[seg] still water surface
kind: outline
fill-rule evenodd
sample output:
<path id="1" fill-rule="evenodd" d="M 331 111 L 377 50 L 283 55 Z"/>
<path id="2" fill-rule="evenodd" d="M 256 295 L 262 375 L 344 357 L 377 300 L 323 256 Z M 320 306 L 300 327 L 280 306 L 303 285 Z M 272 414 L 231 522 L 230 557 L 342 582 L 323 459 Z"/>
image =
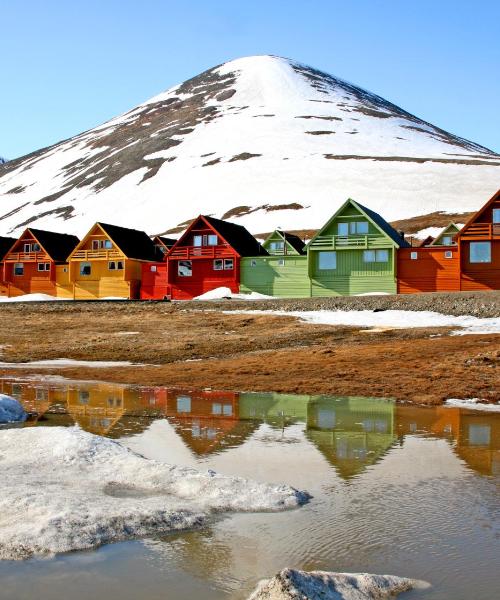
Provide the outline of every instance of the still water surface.
<path id="1" fill-rule="evenodd" d="M 389 573 L 431 581 L 431 590 L 410 593 L 402 597 L 435 600 L 489 600 L 500 596 L 500 415 L 451 408 L 419 408 L 397 405 L 389 399 L 177 390 L 46 379 L 0 380 L 0 390 L 21 400 L 35 417 L 24 426 L 80 425 L 86 431 L 119 439 L 132 449 L 158 460 L 273 482 L 284 482 L 314 494 L 311 502 L 298 510 L 271 514 L 239 514 L 217 519 L 203 530 L 106 546 L 98 550 L 20 562 L 0 562 L 0 598 L 12 600 L 104 599 L 132 600 L 244 599 L 259 580 L 287 566 L 308 569 Z"/>

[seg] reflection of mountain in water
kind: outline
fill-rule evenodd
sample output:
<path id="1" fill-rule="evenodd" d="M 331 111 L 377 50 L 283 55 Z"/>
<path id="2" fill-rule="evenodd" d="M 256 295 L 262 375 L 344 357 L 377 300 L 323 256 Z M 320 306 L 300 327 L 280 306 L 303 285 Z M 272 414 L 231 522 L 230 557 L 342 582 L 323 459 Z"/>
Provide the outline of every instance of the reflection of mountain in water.
<path id="1" fill-rule="evenodd" d="M 321 452 L 343 478 L 347 479 L 359 474 L 369 466 L 379 461 L 396 440 L 394 418 L 395 403 L 391 400 L 350 397 L 343 398 L 318 398 L 308 403 L 307 426 L 306 436 Z"/>
<path id="2" fill-rule="evenodd" d="M 448 440 L 457 456 L 477 473 L 500 476 L 500 416 L 457 408 L 400 406 L 388 399 L 314 396 L 270 393 L 242 393 L 207 390 L 199 391 L 153 387 L 140 387 L 94 382 L 56 382 L 0 379 L 0 391 L 21 401 L 32 417 L 25 425 L 70 425 L 77 422 L 86 431 L 115 438 L 138 434 L 148 428 L 152 419 L 166 418 L 185 445 L 196 457 L 223 452 L 242 445 L 263 422 L 278 430 L 285 430 L 290 424 L 304 424 L 306 437 L 344 479 L 350 479 L 380 461 L 397 440 L 402 444 L 406 435 L 425 435 Z"/>

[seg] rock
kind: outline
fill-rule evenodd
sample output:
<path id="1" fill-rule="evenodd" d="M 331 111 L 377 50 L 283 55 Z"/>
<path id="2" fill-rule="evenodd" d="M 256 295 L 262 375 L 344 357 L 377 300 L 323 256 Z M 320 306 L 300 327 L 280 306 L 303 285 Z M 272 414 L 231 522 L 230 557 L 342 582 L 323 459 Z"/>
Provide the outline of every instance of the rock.
<path id="1" fill-rule="evenodd" d="M 25 422 L 27 415 L 22 406 L 16 399 L 6 395 L 0 394 L 0 424 L 20 422 Z"/>
<path id="2" fill-rule="evenodd" d="M 400 593 L 416 588 L 424 588 L 430 586 L 426 582 L 389 575 L 376 575 L 364 573 L 358 573 L 354 574 L 317 571 L 309 572 L 286 568 L 271 579 L 260 583 L 248 600 L 378 600 L 395 597 Z"/>

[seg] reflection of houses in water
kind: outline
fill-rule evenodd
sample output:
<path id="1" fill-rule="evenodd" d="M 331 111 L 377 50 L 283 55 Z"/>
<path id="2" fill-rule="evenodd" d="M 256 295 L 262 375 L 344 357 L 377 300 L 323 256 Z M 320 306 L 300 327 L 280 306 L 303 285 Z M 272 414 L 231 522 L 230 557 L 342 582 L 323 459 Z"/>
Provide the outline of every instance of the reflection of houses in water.
<path id="1" fill-rule="evenodd" d="M 239 411 L 240 419 L 262 421 L 276 428 L 283 428 L 291 424 L 298 422 L 306 422 L 307 418 L 307 407 L 310 400 L 311 396 L 307 395 L 299 395 L 275 393 L 250 393 L 240 393 L 239 398 Z"/>
<path id="2" fill-rule="evenodd" d="M 235 392 L 224 392 L 208 390 L 199 391 L 178 389 L 167 391 L 167 401 L 166 414 L 169 422 L 174 428 L 177 433 L 194 453 L 200 455 L 216 452 L 240 445 L 255 430 L 256 424 L 240 421 L 239 408 L 239 394 Z"/>
<path id="3" fill-rule="evenodd" d="M 318 397 L 309 403 L 307 409 L 307 427 L 306 436 L 321 452 L 343 478 L 347 479 L 359 474 L 369 466 L 379 461 L 396 440 L 394 421 L 395 403 L 389 399 L 360 398 L 356 397 L 328 398 Z"/>
<path id="4" fill-rule="evenodd" d="M 0 389 L 1 393 L 11 396 L 20 402 L 23 406 L 26 412 L 30 414 L 32 418 L 25 424 L 28 426 L 35 424 L 39 419 L 43 418 L 45 414 L 53 404 L 59 400 L 58 389 L 56 388 L 41 384 L 23 383 L 16 381 L 0 380 Z"/>

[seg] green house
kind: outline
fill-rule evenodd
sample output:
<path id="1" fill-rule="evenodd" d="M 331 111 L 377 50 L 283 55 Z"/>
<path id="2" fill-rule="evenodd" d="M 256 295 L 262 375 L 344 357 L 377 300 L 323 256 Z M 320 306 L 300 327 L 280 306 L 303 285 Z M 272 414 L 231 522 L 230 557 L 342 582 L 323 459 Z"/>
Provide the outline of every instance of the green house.
<path id="1" fill-rule="evenodd" d="M 271 296 L 288 297 L 310 297 L 310 281 L 308 275 L 307 255 L 304 242 L 297 236 L 277 229 L 261 244 L 267 252 L 267 256 L 243 257 L 240 263 L 240 289 L 242 293 L 256 292 Z"/>
<path id="2" fill-rule="evenodd" d="M 453 239 L 460 230 L 460 229 L 455 223 L 451 222 L 448 226 L 443 229 L 438 235 L 429 245 L 432 246 L 450 246 L 457 245 L 457 242 Z"/>
<path id="3" fill-rule="evenodd" d="M 402 236 L 378 214 L 349 198 L 344 204 L 312 239 L 307 246 L 308 258 L 308 272 L 311 282 L 311 295 L 316 297 L 342 295 L 352 295 L 374 293 L 386 293 L 395 294 L 397 290 L 396 267 L 397 269 L 396 252 L 398 248 L 410 246 Z"/>

